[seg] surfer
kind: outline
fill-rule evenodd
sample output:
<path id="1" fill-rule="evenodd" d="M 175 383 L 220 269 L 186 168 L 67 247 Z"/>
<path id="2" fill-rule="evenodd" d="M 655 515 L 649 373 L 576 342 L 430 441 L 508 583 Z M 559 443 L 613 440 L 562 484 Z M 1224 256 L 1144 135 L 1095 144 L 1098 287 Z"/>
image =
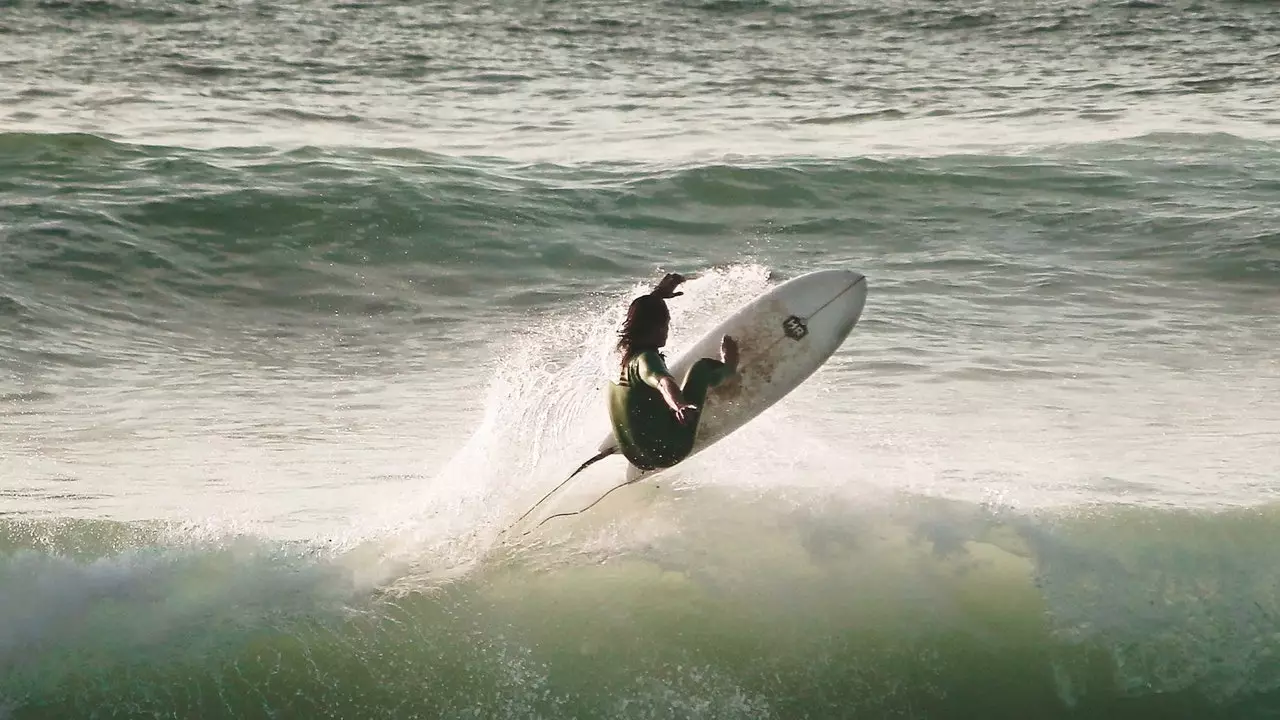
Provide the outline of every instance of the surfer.
<path id="1" fill-rule="evenodd" d="M 721 341 L 720 360 L 701 358 L 692 364 L 681 385 L 671 374 L 659 349 L 665 346 L 669 335 L 670 316 L 665 300 L 684 294 L 675 289 L 687 279 L 676 273 L 666 274 L 651 292 L 632 301 L 619 334 L 617 348 L 621 355 L 619 376 L 609 386 L 608 401 L 615 445 L 606 446 L 545 495 L 510 526 L 515 527 L 586 468 L 603 459 L 620 452 L 638 469 L 645 471 L 672 467 L 692 453 L 702 406 L 710 389 L 732 377 L 738 371 L 739 349 L 735 340 L 726 334 Z M 629 479 L 611 489 L 591 504 L 579 510 L 550 515 L 522 534 L 527 535 L 550 520 L 586 512 L 615 491 L 634 481 Z"/>
<path id="2" fill-rule="evenodd" d="M 739 350 L 736 341 L 727 335 L 721 339 L 720 360 L 704 358 L 695 361 L 680 385 L 670 373 L 659 350 L 667 343 L 670 321 L 666 300 L 684 294 L 675 290 L 686 278 L 676 273 L 669 273 L 649 293 L 636 298 L 630 305 L 616 345 L 621 357 L 619 377 L 608 388 L 609 412 L 619 450 L 637 469 L 646 470 L 670 467 L 680 462 L 692 452 L 702 405 L 710 388 L 730 379 L 737 370 Z"/>
<path id="3" fill-rule="evenodd" d="M 617 348 L 621 355 L 618 377 L 609 384 L 607 399 L 613 432 L 599 446 L 599 450 L 544 496 L 507 528 L 515 528 L 580 473 L 597 462 L 622 453 L 634 467 L 626 472 L 627 478 L 582 509 L 550 514 L 522 534 L 527 535 L 551 520 L 585 513 L 616 491 L 644 477 L 648 471 L 669 468 L 690 456 L 699 430 L 700 414 L 710 389 L 741 373 L 738 343 L 727 334 L 720 339 L 720 359 L 698 358 L 678 385 L 660 352 L 667 342 L 670 322 L 666 300 L 682 295 L 677 289 L 686 279 L 679 274 L 668 274 L 646 295 L 633 299 L 618 335 Z M 766 334 L 771 323 L 780 337 L 754 352 L 778 352 L 771 369 L 777 371 L 777 362 L 786 362 L 785 377 L 767 376 L 765 388 L 755 387 L 734 418 L 724 417 L 725 425 L 701 430 L 714 431 L 705 440 L 712 443 L 771 404 L 824 363 L 857 322 L 867 295 L 864 276 L 847 270 L 821 270 L 787 281 L 741 309 L 725 322 L 728 327 L 755 327 Z M 785 338 L 800 345 L 779 352 L 772 349 Z M 746 388 L 730 388 L 740 402 Z"/>

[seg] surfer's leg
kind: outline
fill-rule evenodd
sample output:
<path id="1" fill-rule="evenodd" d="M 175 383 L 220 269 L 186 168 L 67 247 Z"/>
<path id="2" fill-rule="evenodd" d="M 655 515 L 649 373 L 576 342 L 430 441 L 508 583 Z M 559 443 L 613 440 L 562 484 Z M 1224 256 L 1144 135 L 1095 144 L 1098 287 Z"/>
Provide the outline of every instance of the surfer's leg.
<path id="1" fill-rule="evenodd" d="M 681 388 L 682 394 L 686 401 L 697 406 L 701 409 L 710 388 L 720 383 L 724 376 L 725 363 L 709 358 L 702 358 L 695 362 L 686 375 Z M 696 417 L 693 422 L 687 424 L 683 427 L 691 426 L 696 430 Z"/>
<path id="2" fill-rule="evenodd" d="M 681 391 L 685 401 L 699 407 L 699 412 L 689 413 L 684 424 L 678 421 L 665 405 L 654 407 L 647 406 L 635 412 L 627 412 L 625 427 L 615 427 L 615 436 L 624 455 L 637 468 L 647 470 L 671 467 L 686 458 L 692 451 L 701 414 L 702 404 L 706 401 L 709 389 L 723 380 L 726 374 L 724 363 L 713 359 L 700 359 L 690 368 L 683 381 Z"/>
<path id="3" fill-rule="evenodd" d="M 725 363 L 706 357 L 695 362 L 686 375 L 681 388 L 681 392 L 686 402 L 698 406 L 699 411 L 689 415 L 683 424 L 672 420 L 662 424 L 662 433 L 655 443 L 653 463 L 659 467 L 671 467 L 686 458 L 693 448 L 699 423 L 702 415 L 702 407 L 706 400 L 710 388 L 720 383 L 725 377 Z"/>

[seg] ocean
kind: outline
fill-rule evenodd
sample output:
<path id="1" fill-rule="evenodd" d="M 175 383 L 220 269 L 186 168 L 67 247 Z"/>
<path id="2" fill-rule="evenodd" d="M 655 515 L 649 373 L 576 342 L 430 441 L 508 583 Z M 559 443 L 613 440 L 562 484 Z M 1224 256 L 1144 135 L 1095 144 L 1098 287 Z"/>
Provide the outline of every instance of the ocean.
<path id="1" fill-rule="evenodd" d="M 0 0 L 0 720 L 91 718 L 1277 718 L 1280 705 L 1280 4 L 1246 0 L 638 0 L 452 0 Z M 693 278 L 672 305 L 674 354 L 738 306 L 785 279 L 828 267 L 865 273 L 870 293 L 861 322 L 825 367 L 770 411 L 689 462 L 527 535 L 503 531 L 586 458 L 607 431 L 602 391 L 615 369 L 614 334 L 628 301 L 672 270 Z M 577 477 L 544 512 L 582 508 L 622 478 L 622 461 L 609 458 Z"/>

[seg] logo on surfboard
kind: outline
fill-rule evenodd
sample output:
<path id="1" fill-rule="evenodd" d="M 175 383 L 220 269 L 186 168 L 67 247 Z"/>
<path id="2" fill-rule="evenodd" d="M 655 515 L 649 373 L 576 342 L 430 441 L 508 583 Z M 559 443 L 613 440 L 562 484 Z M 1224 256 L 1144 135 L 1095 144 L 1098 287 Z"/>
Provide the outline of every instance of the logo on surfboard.
<path id="1" fill-rule="evenodd" d="M 783 327 L 785 335 L 794 340 L 799 341 L 808 334 L 808 330 L 802 319 L 797 316 L 793 315 L 786 318 L 783 322 Z"/>

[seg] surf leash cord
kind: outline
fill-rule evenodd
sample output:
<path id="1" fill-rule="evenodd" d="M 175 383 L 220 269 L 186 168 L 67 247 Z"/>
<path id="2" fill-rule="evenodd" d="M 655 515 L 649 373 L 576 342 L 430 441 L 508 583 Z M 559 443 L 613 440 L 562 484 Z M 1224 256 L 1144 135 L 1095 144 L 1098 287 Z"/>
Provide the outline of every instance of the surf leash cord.
<path id="1" fill-rule="evenodd" d="M 540 507 L 544 502 L 561 489 L 578 474 L 591 465 L 618 452 L 617 447 L 611 447 L 600 452 L 583 463 L 563 481 L 547 493 L 507 528 L 503 533 L 508 532 Z"/>
<path id="2" fill-rule="evenodd" d="M 564 512 L 552 515 L 545 518 L 532 528 L 522 533 L 522 536 L 526 536 L 536 530 L 544 524 L 553 519 L 578 515 L 586 512 L 594 507 L 614 492 L 635 482 L 635 480 L 628 480 L 612 488 L 595 501 L 585 507 L 575 511 Z"/>

